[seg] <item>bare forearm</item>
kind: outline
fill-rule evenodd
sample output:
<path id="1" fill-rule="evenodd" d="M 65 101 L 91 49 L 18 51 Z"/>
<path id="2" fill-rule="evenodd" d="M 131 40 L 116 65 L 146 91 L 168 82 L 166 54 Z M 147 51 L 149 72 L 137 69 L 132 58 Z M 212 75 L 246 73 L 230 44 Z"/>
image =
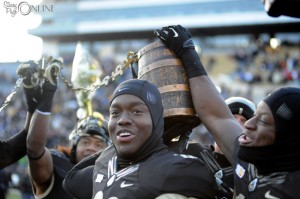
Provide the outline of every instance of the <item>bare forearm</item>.
<path id="1" fill-rule="evenodd" d="M 33 115 L 28 134 L 27 139 L 27 155 L 29 159 L 29 164 L 31 177 L 33 180 L 37 191 L 42 193 L 46 190 L 48 186 L 49 180 L 51 180 L 51 176 L 53 175 L 53 161 L 51 155 L 49 151 L 46 147 L 47 138 L 47 134 L 50 123 L 50 115 L 45 115 L 36 111 Z"/>
<path id="2" fill-rule="evenodd" d="M 201 118 L 203 122 L 207 123 L 206 120 L 212 118 L 210 117 L 225 118 L 233 118 L 233 117 L 224 100 L 214 84 L 210 79 L 208 76 L 198 76 L 200 77 L 191 78 L 189 82 L 190 82 L 190 84 L 194 106 L 197 112 Z"/>
<path id="3" fill-rule="evenodd" d="M 27 139 L 27 153 L 29 156 L 36 157 L 43 153 L 45 149 L 46 144 L 47 140 L 47 133 L 49 128 L 50 122 L 50 115 L 46 115 L 36 112 L 33 115 L 28 134 Z"/>
<path id="4" fill-rule="evenodd" d="M 233 148 L 233 144 L 236 138 L 242 133 L 242 129 L 240 125 L 236 121 L 225 102 L 221 95 L 217 90 L 215 86 L 208 76 L 200 76 L 190 79 L 190 84 L 194 106 L 196 111 L 200 118 L 203 123 L 207 128 L 212 135 L 226 157 L 231 161 L 232 157 Z"/>

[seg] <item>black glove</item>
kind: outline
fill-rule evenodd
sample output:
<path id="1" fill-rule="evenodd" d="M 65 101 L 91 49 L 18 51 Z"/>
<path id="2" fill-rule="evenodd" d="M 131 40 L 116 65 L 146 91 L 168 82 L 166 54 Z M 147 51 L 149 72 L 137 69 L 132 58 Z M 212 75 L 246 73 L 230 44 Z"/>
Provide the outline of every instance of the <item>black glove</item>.
<path id="1" fill-rule="evenodd" d="M 56 68 L 52 68 L 50 72 L 51 76 L 51 81 L 54 83 L 52 83 L 47 79 L 46 78 L 44 84 L 43 82 L 42 91 L 42 96 L 39 104 L 37 108 L 38 110 L 42 112 L 49 113 L 51 112 L 53 99 L 55 92 L 57 88 L 57 75 L 55 69 Z"/>
<path id="2" fill-rule="evenodd" d="M 41 97 L 41 88 L 39 84 L 38 71 L 38 63 L 37 63 L 33 61 L 29 61 L 24 63 L 20 64 L 17 70 L 17 74 L 22 78 L 23 78 L 23 86 L 26 98 L 27 104 L 27 108 L 28 112 L 33 113 L 35 110 L 38 104 Z"/>
<path id="3" fill-rule="evenodd" d="M 60 71 L 63 66 L 63 62 L 62 58 L 54 59 L 51 57 L 49 57 L 47 61 L 47 66 L 45 72 L 45 77 L 51 84 L 56 85 L 57 85 L 57 76 L 59 75 Z"/>
<path id="4" fill-rule="evenodd" d="M 186 72 L 188 77 L 191 78 L 204 75 L 208 75 L 207 74 L 195 49 L 195 47 L 192 40 L 192 37 L 189 31 L 180 25 L 168 26 L 154 31 L 155 35 L 159 37 L 163 43 L 165 43 L 167 47 L 173 51 L 181 60 Z"/>
<path id="5" fill-rule="evenodd" d="M 24 88 L 25 95 L 26 97 L 27 105 L 27 109 L 29 113 L 34 113 L 34 111 L 35 111 L 38 104 L 41 98 L 41 88 L 39 85 L 33 88 L 27 88 L 29 89 Z"/>

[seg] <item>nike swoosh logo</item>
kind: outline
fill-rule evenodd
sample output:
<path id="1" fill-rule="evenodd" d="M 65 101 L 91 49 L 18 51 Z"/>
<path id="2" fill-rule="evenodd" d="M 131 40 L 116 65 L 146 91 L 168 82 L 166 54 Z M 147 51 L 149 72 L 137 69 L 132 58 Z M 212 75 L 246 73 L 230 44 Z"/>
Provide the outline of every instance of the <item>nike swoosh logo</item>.
<path id="1" fill-rule="evenodd" d="M 173 28 L 169 28 L 174 32 L 174 36 L 172 37 L 178 37 L 178 34 Z"/>
<path id="2" fill-rule="evenodd" d="M 265 198 L 268 199 L 280 199 L 280 198 L 273 196 L 269 193 L 272 191 L 269 191 L 265 193 Z"/>
<path id="3" fill-rule="evenodd" d="M 132 184 L 126 184 L 126 181 L 123 181 L 120 186 L 122 188 L 128 187 L 134 185 Z"/>

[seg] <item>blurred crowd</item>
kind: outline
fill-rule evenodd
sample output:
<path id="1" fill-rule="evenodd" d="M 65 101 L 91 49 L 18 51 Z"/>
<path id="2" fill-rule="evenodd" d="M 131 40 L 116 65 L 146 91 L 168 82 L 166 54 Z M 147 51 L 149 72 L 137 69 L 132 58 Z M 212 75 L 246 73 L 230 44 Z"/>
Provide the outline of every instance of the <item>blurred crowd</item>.
<path id="1" fill-rule="evenodd" d="M 249 83 L 260 83 L 279 84 L 283 84 L 293 82 L 299 82 L 300 76 L 300 54 L 299 47 L 295 47 L 275 49 L 270 48 L 256 48 L 249 52 L 249 50 L 245 48 L 240 48 L 235 52 L 234 58 L 238 64 L 236 74 L 240 80 Z"/>

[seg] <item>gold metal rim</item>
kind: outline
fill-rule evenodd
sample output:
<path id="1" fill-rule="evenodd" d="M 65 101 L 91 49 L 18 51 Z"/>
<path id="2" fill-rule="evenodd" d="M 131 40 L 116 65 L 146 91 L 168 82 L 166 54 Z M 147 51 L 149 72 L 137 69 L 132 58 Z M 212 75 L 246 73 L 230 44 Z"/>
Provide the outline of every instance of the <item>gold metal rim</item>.
<path id="1" fill-rule="evenodd" d="M 165 44 L 159 40 L 159 41 L 154 42 L 148 45 L 147 45 L 138 51 L 138 58 L 139 58 L 149 51 L 154 49 L 157 48 L 161 47 L 165 47 Z"/>
<path id="2" fill-rule="evenodd" d="M 180 60 L 176 58 L 172 58 L 172 59 L 159 60 L 159 61 L 152 63 L 147 66 L 146 65 L 143 69 L 139 68 L 139 72 L 138 76 L 139 78 L 141 77 L 150 71 L 154 70 L 155 69 L 168 66 L 173 65 L 178 66 L 182 66 L 182 64 Z"/>
<path id="3" fill-rule="evenodd" d="M 188 85 L 186 84 L 175 84 L 171 85 L 168 85 L 160 87 L 157 89 L 159 90 L 161 94 L 170 92 L 183 91 L 190 91 L 190 89 Z"/>
<path id="4" fill-rule="evenodd" d="M 171 116 L 177 115 L 175 116 L 184 115 L 182 116 L 190 115 L 194 115 L 196 114 L 194 109 L 192 108 L 174 108 L 170 109 L 165 109 L 163 113 L 164 117 Z"/>

